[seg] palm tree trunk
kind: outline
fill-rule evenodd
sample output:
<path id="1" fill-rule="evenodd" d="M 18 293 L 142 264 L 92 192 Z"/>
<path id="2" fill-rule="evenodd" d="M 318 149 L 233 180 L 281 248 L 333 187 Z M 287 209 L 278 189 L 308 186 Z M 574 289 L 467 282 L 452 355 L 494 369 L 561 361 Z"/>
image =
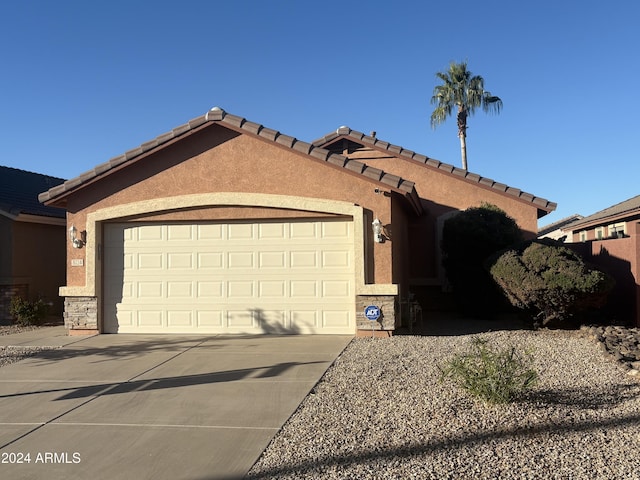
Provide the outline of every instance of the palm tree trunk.
<path id="1" fill-rule="evenodd" d="M 462 166 L 463 170 L 468 170 L 467 160 L 466 139 L 466 135 L 459 135 L 461 148 Z"/>
<path id="2" fill-rule="evenodd" d="M 458 108 L 457 119 L 458 131 L 458 135 L 460 139 L 461 148 L 462 166 L 463 170 L 467 170 L 467 162 L 466 139 L 466 132 L 467 126 L 466 122 L 467 116 L 467 110 L 459 105 Z"/>

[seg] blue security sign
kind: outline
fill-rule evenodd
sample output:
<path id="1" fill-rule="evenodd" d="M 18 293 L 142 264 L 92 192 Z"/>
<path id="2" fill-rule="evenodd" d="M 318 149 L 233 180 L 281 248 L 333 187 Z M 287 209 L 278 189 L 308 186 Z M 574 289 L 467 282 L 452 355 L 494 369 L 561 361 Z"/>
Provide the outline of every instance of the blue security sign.
<path id="1" fill-rule="evenodd" d="M 364 311 L 365 316 L 368 320 L 372 321 L 376 321 L 380 318 L 381 314 L 381 312 L 380 307 L 371 305 L 372 306 L 367 306 Z"/>

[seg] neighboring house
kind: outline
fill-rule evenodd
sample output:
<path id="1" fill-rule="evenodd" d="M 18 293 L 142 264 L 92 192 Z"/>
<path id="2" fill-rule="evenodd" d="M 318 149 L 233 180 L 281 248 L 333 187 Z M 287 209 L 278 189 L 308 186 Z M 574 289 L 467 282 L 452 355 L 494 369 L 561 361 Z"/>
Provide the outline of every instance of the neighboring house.
<path id="1" fill-rule="evenodd" d="M 38 193 L 65 182 L 62 179 L 3 166 L 0 166 L 0 323 L 7 323 L 12 320 L 9 314 L 10 300 L 16 296 L 33 301 L 39 298 L 52 303 L 52 314 L 62 314 L 62 302 L 57 291 L 65 280 L 66 226 L 65 213 L 63 209 L 42 205 L 38 200 Z"/>
<path id="2" fill-rule="evenodd" d="M 575 244 L 571 246 L 581 253 L 586 259 L 612 275 L 616 280 L 616 287 L 609 300 L 609 309 L 619 320 L 640 326 L 640 195 L 639 195 L 578 220 L 565 227 Z"/>
<path id="3" fill-rule="evenodd" d="M 357 332 L 388 334 L 400 325 L 399 306 L 417 286 L 440 286 L 442 273 L 438 265 L 439 235 L 444 219 L 465 208 L 487 202 L 501 206 L 533 239 L 537 232 L 537 219 L 556 208 L 551 202 L 343 127 L 311 144 L 215 108 L 203 115 L 39 196 L 42 203 L 67 209 L 68 227 L 78 231 L 75 246 L 68 242 L 67 285 L 60 289 L 65 300 L 65 320 L 71 334 L 100 332 L 305 333 L 350 334 Z M 365 317 L 366 306 L 380 307 L 381 315 L 377 321 Z"/>
<path id="4" fill-rule="evenodd" d="M 539 229 L 537 237 L 540 238 L 549 238 L 569 243 L 572 242 L 572 236 L 569 231 L 565 229 L 566 226 L 574 222 L 583 218 L 583 215 L 575 214 L 568 217 L 566 217 L 553 223 Z"/>

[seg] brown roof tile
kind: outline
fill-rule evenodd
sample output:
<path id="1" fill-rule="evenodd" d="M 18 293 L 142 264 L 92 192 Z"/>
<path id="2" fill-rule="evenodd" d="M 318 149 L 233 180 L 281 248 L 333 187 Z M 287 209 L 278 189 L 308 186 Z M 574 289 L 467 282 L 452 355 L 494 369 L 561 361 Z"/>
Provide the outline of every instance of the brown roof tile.
<path id="1" fill-rule="evenodd" d="M 640 215 L 640 195 L 636 196 L 606 208 L 593 214 L 580 219 L 568 225 L 567 229 L 575 230 L 579 226 L 584 226 L 595 223 L 607 221 L 609 219 L 618 218 L 626 216 L 636 215 Z"/>
<path id="2" fill-rule="evenodd" d="M 99 176 L 108 175 L 112 169 L 126 163 L 131 162 L 148 152 L 157 148 L 161 148 L 166 144 L 208 123 L 217 123 L 242 133 L 251 134 L 304 154 L 383 184 L 405 195 L 417 213 L 422 213 L 422 208 L 415 189 L 414 183 L 378 169 L 369 167 L 363 164 L 310 143 L 305 142 L 237 116 L 230 114 L 219 108 L 215 107 L 205 114 L 177 127 L 172 130 L 144 143 L 138 147 L 108 161 L 81 175 L 47 191 L 42 193 L 37 197 L 41 203 L 49 203 L 73 191 Z M 381 143 L 387 149 L 389 144 L 385 142 L 380 142 L 371 137 L 367 137 L 377 145 Z M 344 127 L 346 133 L 351 130 Z"/>
<path id="3" fill-rule="evenodd" d="M 407 158 L 423 164 L 428 167 L 437 169 L 456 176 L 467 181 L 480 184 L 521 200 L 534 203 L 546 212 L 554 211 L 558 204 L 509 186 L 442 162 L 389 143 L 353 130 L 346 126 L 341 126 L 335 131 L 316 140 L 311 144 L 317 147 L 325 147 L 338 139 L 343 138 L 379 149 L 384 150 L 395 156 Z"/>

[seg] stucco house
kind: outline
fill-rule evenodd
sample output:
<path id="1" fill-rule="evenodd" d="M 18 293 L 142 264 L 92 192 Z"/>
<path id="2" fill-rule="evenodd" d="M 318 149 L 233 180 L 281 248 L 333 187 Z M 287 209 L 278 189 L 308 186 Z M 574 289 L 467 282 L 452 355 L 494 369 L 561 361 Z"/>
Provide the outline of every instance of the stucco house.
<path id="1" fill-rule="evenodd" d="M 568 230 L 564 230 L 566 226 L 584 218 L 582 215 L 574 214 L 573 215 L 566 217 L 548 225 L 544 226 L 539 229 L 537 237 L 540 238 L 548 238 L 564 242 L 570 243 L 573 241 L 573 237 Z"/>
<path id="2" fill-rule="evenodd" d="M 65 234 L 66 222 L 64 209 L 42 205 L 38 200 L 38 193 L 63 183 L 63 179 L 4 166 L 0 166 L 0 323 L 9 323 L 12 319 L 9 313 L 11 299 L 16 296 L 32 301 L 41 298 L 52 305 L 51 313 L 60 315 L 62 311 L 62 302 L 57 291 L 66 274 L 65 259 Z"/>
<path id="3" fill-rule="evenodd" d="M 580 253 L 589 261 L 613 276 L 616 281 L 616 287 L 610 296 L 608 309 L 617 319 L 640 327 L 640 195 L 616 204 L 574 222 L 564 227 L 573 242 L 571 246 Z"/>
<path id="4" fill-rule="evenodd" d="M 78 233 L 67 245 L 67 280 L 60 293 L 65 299 L 65 320 L 71 334 L 100 332 L 265 333 L 373 334 L 387 335 L 400 325 L 399 307 L 415 287 L 441 285 L 438 237 L 445 218 L 465 208 L 487 202 L 500 206 L 533 238 L 537 232 L 537 220 L 555 208 L 555 203 L 344 127 L 310 144 L 216 108 L 197 118 L 40 195 L 43 204 L 66 209 L 69 228 Z M 366 306 L 378 307 L 381 317 L 372 321 L 364 315 Z"/>

